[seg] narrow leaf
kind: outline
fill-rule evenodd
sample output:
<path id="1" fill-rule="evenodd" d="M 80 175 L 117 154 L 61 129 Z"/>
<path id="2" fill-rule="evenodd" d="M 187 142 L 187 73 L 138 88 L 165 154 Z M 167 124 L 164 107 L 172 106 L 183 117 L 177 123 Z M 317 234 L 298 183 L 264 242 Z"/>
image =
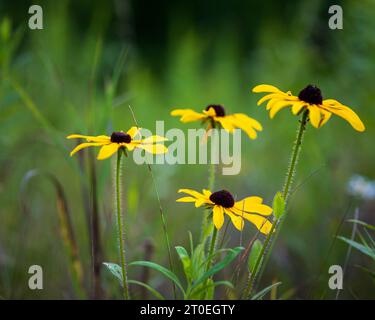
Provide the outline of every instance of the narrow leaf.
<path id="1" fill-rule="evenodd" d="M 254 242 L 251 249 L 248 260 L 248 269 L 251 274 L 253 273 L 256 263 L 259 257 L 263 246 L 262 242 L 258 239 L 254 241 Z"/>
<path id="2" fill-rule="evenodd" d="M 195 288 L 201 283 L 224 268 L 234 260 L 237 256 L 244 248 L 242 247 L 237 247 L 235 248 L 230 250 L 229 252 L 222 261 L 216 264 L 212 267 L 206 272 L 195 282 L 194 283 L 191 289 L 193 290 Z"/>
<path id="3" fill-rule="evenodd" d="M 122 270 L 120 266 L 118 264 L 106 262 L 103 262 L 103 266 L 104 264 L 110 272 L 120 281 L 121 287 L 122 285 Z"/>
<path id="4" fill-rule="evenodd" d="M 191 264 L 191 260 L 185 248 L 180 246 L 176 246 L 175 248 L 183 265 L 184 272 L 188 282 L 190 282 L 192 275 Z"/>
<path id="5" fill-rule="evenodd" d="M 281 193 L 279 192 L 277 192 L 274 198 L 273 203 L 273 208 L 274 216 L 278 219 L 284 214 L 285 208 L 285 201 Z"/>
<path id="6" fill-rule="evenodd" d="M 139 266 L 148 267 L 152 269 L 156 270 L 160 272 L 165 276 L 174 282 L 184 295 L 185 295 L 184 289 L 183 288 L 179 280 L 175 274 L 173 272 L 166 268 L 155 263 L 148 261 L 136 261 L 129 263 L 129 266 Z"/>
<path id="7" fill-rule="evenodd" d="M 350 219 L 346 221 L 354 223 L 364 226 L 366 228 L 370 229 L 375 231 L 375 226 L 372 225 L 360 220 L 354 219 Z"/>
<path id="8" fill-rule="evenodd" d="M 282 284 L 282 282 L 277 282 L 263 289 L 252 297 L 251 300 L 260 300 L 269 292 L 275 287 L 276 287 Z"/>
<path id="9" fill-rule="evenodd" d="M 150 291 L 152 294 L 160 300 L 165 300 L 165 298 L 156 290 L 150 286 L 142 282 L 135 280 L 129 280 L 127 281 L 131 284 L 135 284 L 143 287 Z"/>
<path id="10" fill-rule="evenodd" d="M 202 287 L 191 293 L 192 296 L 197 296 L 199 297 L 201 293 L 202 293 L 211 287 L 216 287 L 220 285 L 223 285 L 228 287 L 232 289 L 234 288 L 233 284 L 229 281 L 218 281 L 216 282 L 212 282 L 207 285 Z"/>
<path id="11" fill-rule="evenodd" d="M 345 242 L 358 250 L 364 254 L 370 257 L 375 260 L 375 250 L 371 250 L 370 248 L 363 245 L 362 244 L 352 240 L 340 236 L 337 238 Z"/>

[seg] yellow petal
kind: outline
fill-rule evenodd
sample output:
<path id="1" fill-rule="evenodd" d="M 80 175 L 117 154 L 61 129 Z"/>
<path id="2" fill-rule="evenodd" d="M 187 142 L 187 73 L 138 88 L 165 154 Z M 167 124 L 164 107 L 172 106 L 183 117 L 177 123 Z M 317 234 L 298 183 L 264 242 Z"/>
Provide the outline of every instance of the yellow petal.
<path id="1" fill-rule="evenodd" d="M 206 197 L 202 194 L 197 191 L 190 189 L 180 189 L 179 188 L 178 193 L 185 193 L 194 197 L 198 199 L 206 199 Z"/>
<path id="2" fill-rule="evenodd" d="M 213 208 L 213 221 L 216 228 L 219 229 L 221 228 L 224 222 L 224 216 L 223 207 L 216 205 Z"/>
<path id="3" fill-rule="evenodd" d="M 262 125 L 256 120 L 250 117 L 245 114 L 239 113 L 237 113 L 233 115 L 236 119 L 240 120 L 245 126 L 254 128 L 255 130 L 262 131 L 263 129 Z"/>
<path id="4" fill-rule="evenodd" d="M 230 133 L 232 133 L 235 128 L 235 127 L 232 122 L 232 118 L 229 116 L 226 116 L 222 117 L 215 117 L 215 121 L 219 122 L 222 125 L 223 129 L 224 129 Z"/>
<path id="5" fill-rule="evenodd" d="M 212 117 L 216 117 L 216 112 L 214 108 L 210 107 L 209 110 L 203 110 L 203 113 L 207 116 Z"/>
<path id="6" fill-rule="evenodd" d="M 229 210 L 231 209 L 224 209 L 226 214 L 229 216 L 233 224 L 237 230 L 242 231 L 242 230 L 244 226 L 244 222 L 243 218 L 237 215 L 236 215 Z"/>
<path id="7" fill-rule="evenodd" d="M 89 142 L 109 142 L 111 138 L 105 135 L 93 136 L 89 136 L 77 134 L 72 134 L 68 136 L 65 138 L 70 139 L 85 139 Z"/>
<path id="8" fill-rule="evenodd" d="M 309 112 L 309 116 L 311 123 L 315 128 L 319 128 L 319 126 L 321 122 L 321 116 L 319 108 L 315 105 L 309 105 L 308 108 Z"/>
<path id="9" fill-rule="evenodd" d="M 270 110 L 273 106 L 275 103 L 280 102 L 285 100 L 283 99 L 277 98 L 273 98 L 269 100 L 266 106 L 266 110 Z"/>
<path id="10" fill-rule="evenodd" d="M 204 199 L 196 199 L 195 203 L 195 207 L 197 208 L 202 206 L 202 205 L 206 203 L 206 200 Z"/>
<path id="11" fill-rule="evenodd" d="M 244 199 L 242 200 L 247 200 L 245 201 L 251 203 L 256 204 L 262 204 L 263 200 L 261 197 L 257 196 L 249 196 L 251 197 L 247 197 Z"/>
<path id="12" fill-rule="evenodd" d="M 264 102 L 270 99 L 275 98 L 280 98 L 280 94 L 278 93 L 270 93 L 272 94 L 268 94 L 263 97 L 262 98 L 258 100 L 257 104 L 258 106 L 262 104 Z"/>
<path id="13" fill-rule="evenodd" d="M 205 114 L 198 113 L 191 109 L 175 109 L 177 110 L 173 110 L 171 113 L 172 116 L 181 116 L 180 121 L 185 123 L 199 120 L 203 119 L 207 117 Z"/>
<path id="14" fill-rule="evenodd" d="M 133 151 L 135 147 L 137 147 L 141 142 L 140 140 L 136 141 L 132 140 L 134 141 L 132 141 L 129 143 L 121 143 L 122 146 L 126 147 L 129 151 Z"/>
<path id="15" fill-rule="evenodd" d="M 175 116 L 182 116 L 186 114 L 188 114 L 196 111 L 192 110 L 193 109 L 175 109 L 170 112 L 170 115 Z"/>
<path id="16" fill-rule="evenodd" d="M 114 154 L 118 149 L 121 146 L 117 143 L 111 143 L 106 145 L 105 145 L 101 148 L 97 157 L 98 160 L 103 160 L 108 158 Z"/>
<path id="17" fill-rule="evenodd" d="M 363 123 L 356 113 L 353 110 L 346 106 L 341 104 L 338 102 L 332 99 L 328 99 L 323 101 L 323 106 L 329 111 L 341 117 L 351 124 L 351 126 L 356 130 L 360 132 L 361 132 L 365 131 L 365 127 Z"/>
<path id="18" fill-rule="evenodd" d="M 250 139 L 254 139 L 257 137 L 257 133 L 252 126 L 248 125 L 250 124 L 247 125 L 242 121 L 238 118 L 233 116 L 232 124 L 241 129 L 248 135 Z"/>
<path id="19" fill-rule="evenodd" d="M 134 138 L 140 131 L 142 129 L 135 126 L 131 127 L 127 132 L 127 134 L 129 134 L 130 135 L 133 140 Z"/>
<path id="20" fill-rule="evenodd" d="M 266 234 L 268 234 L 270 231 L 272 227 L 272 224 L 265 218 L 261 216 L 253 214 L 250 214 L 244 213 L 242 217 L 253 223 L 261 233 Z"/>
<path id="21" fill-rule="evenodd" d="M 260 85 L 255 86 L 252 90 L 254 93 L 268 92 L 272 92 L 274 93 L 279 92 L 283 92 L 276 87 L 271 85 L 262 84 Z"/>
<path id="22" fill-rule="evenodd" d="M 186 196 L 187 197 L 183 197 L 176 200 L 176 202 L 195 202 L 196 200 L 196 199 L 192 197 Z"/>
<path id="23" fill-rule="evenodd" d="M 321 116 L 321 120 L 320 127 L 324 125 L 330 118 L 332 114 L 332 113 L 322 108 L 320 108 Z"/>
<path id="24" fill-rule="evenodd" d="M 168 152 L 168 148 L 165 146 L 161 144 L 153 144 L 155 145 L 149 144 L 139 144 L 135 146 L 138 148 L 140 148 L 146 151 L 147 152 L 154 154 L 163 154 Z"/>
<path id="25" fill-rule="evenodd" d="M 277 112 L 286 107 L 292 104 L 291 101 L 278 101 L 271 107 L 270 114 L 270 118 L 273 119 Z"/>
<path id="26" fill-rule="evenodd" d="M 211 196 L 212 192 L 206 189 L 203 189 L 202 191 L 204 196 L 206 196 L 208 198 Z"/>
<path id="27" fill-rule="evenodd" d="M 74 154 L 82 149 L 93 146 L 101 146 L 106 144 L 108 142 L 89 142 L 85 143 L 82 143 L 77 146 L 71 151 L 70 156 L 73 156 Z"/>
<path id="28" fill-rule="evenodd" d="M 153 143 L 161 142 L 169 140 L 168 139 L 164 137 L 156 135 L 152 136 L 150 136 L 140 141 L 144 144 Z"/>
<path id="29" fill-rule="evenodd" d="M 295 115 L 299 113 L 306 103 L 303 101 L 297 101 L 299 102 L 295 102 L 292 107 L 292 113 Z"/>
<path id="30" fill-rule="evenodd" d="M 272 209 L 269 205 L 262 204 L 262 198 L 258 197 L 248 197 L 244 199 L 236 202 L 233 208 L 235 212 L 240 216 L 242 211 L 249 213 L 254 212 L 252 213 L 256 213 L 267 216 L 272 214 Z"/>

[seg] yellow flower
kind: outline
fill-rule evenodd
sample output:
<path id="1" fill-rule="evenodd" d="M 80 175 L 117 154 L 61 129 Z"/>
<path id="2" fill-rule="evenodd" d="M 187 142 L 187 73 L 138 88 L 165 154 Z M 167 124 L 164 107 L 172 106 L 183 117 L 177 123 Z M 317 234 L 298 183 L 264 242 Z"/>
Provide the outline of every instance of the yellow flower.
<path id="1" fill-rule="evenodd" d="M 185 123 L 190 122 L 201 120 L 205 122 L 209 121 L 208 129 L 215 127 L 215 124 L 219 124 L 222 128 L 231 133 L 237 128 L 242 129 L 251 139 L 255 139 L 257 136 L 256 130 L 262 131 L 262 127 L 260 123 L 256 120 L 247 116 L 246 114 L 239 113 L 228 115 L 226 115 L 224 107 L 221 105 L 209 105 L 206 109 L 199 113 L 191 109 L 177 109 L 172 111 L 171 114 L 173 116 L 181 116 L 180 121 Z"/>
<path id="2" fill-rule="evenodd" d="M 110 137 L 105 135 L 95 136 L 87 136 L 78 134 L 74 134 L 67 136 L 67 139 L 73 139 L 78 138 L 87 140 L 87 142 L 79 144 L 70 154 L 70 156 L 74 155 L 77 152 L 82 149 L 93 146 L 102 146 L 96 159 L 101 160 L 111 157 L 119 148 L 125 148 L 130 151 L 134 150 L 134 148 L 140 148 L 152 154 L 162 154 L 167 152 L 169 150 L 162 144 L 155 144 L 158 142 L 162 142 L 168 140 L 165 138 L 157 135 L 148 137 L 144 139 L 135 139 L 136 135 L 140 135 L 140 128 L 132 127 L 126 133 L 122 132 L 113 132 Z"/>
<path id="3" fill-rule="evenodd" d="M 361 132 L 365 130 L 365 126 L 364 125 L 356 113 L 348 107 L 333 99 L 329 99 L 323 100 L 321 91 L 317 86 L 309 85 L 300 92 L 298 96 L 293 96 L 290 91 L 284 92 L 271 85 L 262 84 L 257 86 L 252 89 L 253 92 L 258 93 L 264 92 L 269 93 L 263 97 L 258 101 L 258 106 L 269 99 L 266 107 L 270 112 L 270 117 L 273 118 L 278 111 L 288 106 L 292 106 L 292 112 L 295 116 L 302 111 L 307 109 L 309 112 L 309 117 L 312 124 L 315 128 L 319 128 L 325 124 L 330 118 L 333 113 L 341 117 L 351 124 L 354 129 Z"/>
<path id="4" fill-rule="evenodd" d="M 262 203 L 263 199 L 256 196 L 247 197 L 242 200 L 235 202 L 235 201 L 231 193 L 225 190 L 218 191 L 212 193 L 211 191 L 203 189 L 202 193 L 189 189 L 179 189 L 178 193 L 185 193 L 189 195 L 178 199 L 177 202 L 194 202 L 196 207 L 200 207 L 203 205 L 213 209 L 213 222 L 216 228 L 219 229 L 223 226 L 224 220 L 224 213 L 228 215 L 236 228 L 241 231 L 244 226 L 244 218 L 254 224 L 261 233 L 268 234 L 272 226 L 271 222 L 263 216 L 269 216 L 272 212 L 272 208 Z"/>

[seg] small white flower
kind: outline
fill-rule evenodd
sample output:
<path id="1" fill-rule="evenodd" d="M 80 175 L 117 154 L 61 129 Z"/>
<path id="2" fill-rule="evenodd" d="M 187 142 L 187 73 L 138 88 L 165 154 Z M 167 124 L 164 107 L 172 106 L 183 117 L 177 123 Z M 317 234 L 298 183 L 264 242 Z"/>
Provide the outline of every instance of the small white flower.
<path id="1" fill-rule="evenodd" d="M 347 190 L 350 195 L 355 196 L 362 198 L 366 200 L 370 200 L 375 199 L 375 181 L 360 175 L 353 175 L 349 180 L 349 181 L 347 185 Z"/>

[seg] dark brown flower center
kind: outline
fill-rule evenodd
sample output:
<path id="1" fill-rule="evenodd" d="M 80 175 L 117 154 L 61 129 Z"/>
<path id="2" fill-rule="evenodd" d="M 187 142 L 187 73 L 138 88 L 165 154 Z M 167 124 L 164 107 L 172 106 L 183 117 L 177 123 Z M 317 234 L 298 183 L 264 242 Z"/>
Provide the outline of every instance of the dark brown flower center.
<path id="1" fill-rule="evenodd" d="M 230 192 L 229 192 L 225 190 L 222 190 L 212 193 L 209 199 L 217 205 L 219 205 L 225 208 L 229 208 L 233 207 L 235 202 L 233 197 Z"/>
<path id="2" fill-rule="evenodd" d="M 211 104 L 213 105 L 208 105 L 205 110 L 207 111 L 211 108 L 213 108 L 215 110 L 216 116 L 220 117 L 224 117 L 225 115 L 225 110 L 223 106 L 221 105 Z"/>
<path id="3" fill-rule="evenodd" d="M 311 104 L 322 104 L 323 96 L 322 98 L 321 90 L 317 87 L 314 85 L 308 85 L 299 93 L 298 98 L 301 100 Z"/>
<path id="4" fill-rule="evenodd" d="M 130 143 L 131 141 L 132 140 L 130 135 L 126 133 L 122 132 L 113 132 L 111 136 L 111 142 L 118 143 Z"/>

